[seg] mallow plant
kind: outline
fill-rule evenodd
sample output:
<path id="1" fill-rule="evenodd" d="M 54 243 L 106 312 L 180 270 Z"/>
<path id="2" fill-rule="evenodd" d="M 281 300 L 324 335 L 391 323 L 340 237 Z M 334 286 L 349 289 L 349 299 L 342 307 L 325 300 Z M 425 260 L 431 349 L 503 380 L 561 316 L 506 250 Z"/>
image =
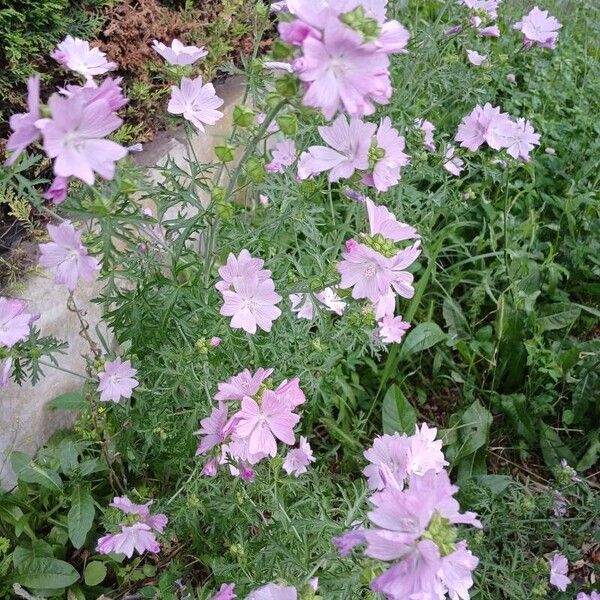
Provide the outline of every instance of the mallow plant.
<path id="1" fill-rule="evenodd" d="M 27 111 L 10 118 L 6 181 L 48 216 L 47 239 L 39 244 L 39 265 L 64 293 L 88 346 L 83 392 L 54 399 L 53 408 L 75 408 L 82 413 L 74 431 L 33 463 L 19 453 L 12 454 L 20 489 L 7 498 L 4 521 L 15 528 L 12 564 L 1 563 L 13 582 L 41 595 L 55 595 L 67 588 L 76 597 L 86 597 L 102 588 L 126 592 L 142 587 L 143 597 L 169 597 L 194 587 L 199 598 L 265 600 L 378 597 L 390 600 L 469 599 L 478 559 L 462 535 L 463 526 L 486 527 L 473 512 L 461 512 L 436 430 L 424 424 L 406 433 L 378 436 L 364 454 L 366 480 L 325 487 L 324 481 L 336 471 L 325 467 L 340 445 L 361 446 L 335 423 L 341 415 L 360 421 L 350 401 L 355 365 L 371 364 L 411 335 L 423 264 L 433 243 L 416 224 L 386 205 L 386 194 L 400 185 L 415 153 L 436 153 L 439 171 L 450 180 L 487 153 L 508 170 L 528 161 L 540 142 L 532 114 L 509 114 L 490 103 L 474 106 L 457 126 L 454 140 L 435 139 L 436 126 L 425 116 L 406 126 L 378 113 L 394 100 L 390 62 L 415 60 L 420 44 L 400 22 L 388 16 L 386 0 L 290 1 L 271 4 L 280 32 L 268 55 L 252 57 L 240 71 L 246 78 L 245 101 L 233 108 L 233 131 L 214 146 L 215 160 L 202 163 L 195 154 L 199 138 L 224 117 L 224 103 L 214 85 L 198 73 L 206 50 L 174 40 L 156 40 L 152 48 L 163 57 L 172 85 L 165 111 L 186 133 L 187 161 L 156 167 L 161 179 L 150 179 L 126 157 L 140 148 L 117 143 L 125 99 L 113 61 L 86 41 L 68 36 L 51 55 L 72 78 L 60 90 L 42 90 L 39 75 L 28 81 Z M 24 299 L 0 298 L 1 385 L 41 376 L 41 370 L 60 366 L 61 342 L 41 337 Z M 514 45 L 524 51 L 551 51 L 558 43 L 560 23 L 536 7 L 515 26 Z M 500 0 L 462 0 L 460 20 L 446 36 L 496 37 Z M 98 280 L 103 285 L 97 299 L 115 343 L 89 328 L 78 300 L 79 289 Z M 48 185 L 27 175 L 40 160 L 40 147 L 54 175 Z M 271 26 L 268 8 L 257 4 L 258 32 Z M 34 518 L 23 519 L 23 507 L 31 496 L 41 505 Z M 468 59 L 478 69 L 487 57 L 471 50 Z M 264 563 L 259 571 L 245 554 L 254 541 L 255 560 Z M 287 546 L 273 534 L 294 536 Z"/>

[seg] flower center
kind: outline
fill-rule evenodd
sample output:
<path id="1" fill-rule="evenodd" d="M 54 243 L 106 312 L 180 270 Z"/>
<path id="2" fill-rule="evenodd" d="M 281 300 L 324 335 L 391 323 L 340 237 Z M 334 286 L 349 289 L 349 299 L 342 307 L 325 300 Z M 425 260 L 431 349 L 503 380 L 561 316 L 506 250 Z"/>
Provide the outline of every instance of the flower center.
<path id="1" fill-rule="evenodd" d="M 456 546 L 457 532 L 456 528 L 452 526 L 448 519 L 436 512 L 431 519 L 428 527 L 423 536 L 423 538 L 431 540 L 438 546 L 441 556 L 447 556 L 456 550 Z"/>

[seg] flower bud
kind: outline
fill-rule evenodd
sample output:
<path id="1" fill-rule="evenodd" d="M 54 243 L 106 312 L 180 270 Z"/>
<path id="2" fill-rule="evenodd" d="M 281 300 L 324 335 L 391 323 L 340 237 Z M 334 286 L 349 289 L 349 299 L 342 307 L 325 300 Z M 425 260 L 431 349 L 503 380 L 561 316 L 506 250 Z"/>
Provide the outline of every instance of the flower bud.
<path id="1" fill-rule="evenodd" d="M 298 126 L 298 122 L 296 116 L 291 114 L 286 114 L 278 117 L 276 121 L 281 131 L 285 134 L 289 136 L 294 136 L 297 132 Z"/>
<path id="2" fill-rule="evenodd" d="M 255 113 L 248 107 L 244 105 L 235 105 L 233 113 L 233 120 L 235 124 L 241 127 L 248 127 L 254 123 Z"/>
<path id="3" fill-rule="evenodd" d="M 230 162 L 234 160 L 235 156 L 235 147 L 229 144 L 215 146 L 215 153 L 218 159 L 222 162 Z"/>
<path id="4" fill-rule="evenodd" d="M 258 184 L 265 182 L 265 174 L 266 174 L 264 162 L 260 159 L 256 157 L 250 157 L 246 162 L 244 166 L 244 170 L 247 176 L 253 183 Z"/>
<path id="5" fill-rule="evenodd" d="M 289 98 L 293 97 L 297 94 L 299 86 L 298 85 L 298 80 L 295 76 L 290 74 L 291 75 L 284 75 L 277 79 L 275 83 L 275 87 L 278 93 L 285 98 Z"/>

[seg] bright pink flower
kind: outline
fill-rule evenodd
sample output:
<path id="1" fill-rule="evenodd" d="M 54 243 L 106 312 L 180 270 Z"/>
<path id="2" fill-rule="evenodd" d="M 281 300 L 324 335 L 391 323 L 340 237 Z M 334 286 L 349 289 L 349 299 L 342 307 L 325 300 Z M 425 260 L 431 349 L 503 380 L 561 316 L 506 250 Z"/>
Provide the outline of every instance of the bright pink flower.
<path id="1" fill-rule="evenodd" d="M 395 316 L 387 315 L 379 322 L 378 336 L 384 344 L 400 343 L 406 332 L 410 329 L 411 325 L 409 322 L 404 322 L 401 316 L 393 317 Z"/>
<path id="2" fill-rule="evenodd" d="M 365 528 L 360 528 L 346 532 L 339 537 L 335 537 L 331 540 L 338 550 L 340 556 L 347 557 L 356 546 L 366 543 L 364 532 L 365 532 Z"/>
<path id="3" fill-rule="evenodd" d="M 368 198 L 364 201 L 367 208 L 369 224 L 369 233 L 372 237 L 377 234 L 381 235 L 386 239 L 396 242 L 412 239 L 420 239 L 416 229 L 409 225 L 398 221 L 394 214 L 385 206 L 376 204 Z"/>
<path id="4" fill-rule="evenodd" d="M 483 108 L 477 105 L 469 115 L 464 118 L 459 126 L 455 139 L 460 142 L 462 147 L 475 151 L 485 142 L 492 148 L 496 150 L 500 149 L 503 145 L 503 138 L 507 132 L 511 127 L 511 121 L 506 113 L 502 113 L 500 108 L 487 103 Z"/>
<path id="5" fill-rule="evenodd" d="M 210 416 L 205 418 L 200 421 L 201 429 L 193 433 L 202 436 L 196 455 L 206 454 L 210 450 L 224 441 L 224 429 L 228 419 L 228 412 L 226 407 L 221 408 L 216 408 L 211 412 Z"/>
<path id="6" fill-rule="evenodd" d="M 157 40 L 153 40 L 152 48 L 171 65 L 191 65 L 201 58 L 206 56 L 208 52 L 204 47 L 188 46 L 184 45 L 179 39 L 173 39 L 170 47 Z"/>
<path id="7" fill-rule="evenodd" d="M 236 433 L 240 436 L 248 439 L 248 448 L 250 453 L 264 453 L 274 457 L 277 452 L 276 438 L 289 445 L 293 445 L 295 441 L 294 428 L 301 418 L 292 411 L 292 407 L 287 403 L 281 401 L 276 393 L 267 389 L 262 396 L 260 406 L 254 399 L 247 397 L 242 400 L 241 409 L 237 414 L 239 421 L 236 427 Z"/>
<path id="8" fill-rule="evenodd" d="M 288 451 L 288 453 L 283 464 L 283 468 L 289 476 L 293 474 L 297 477 L 307 472 L 307 468 L 309 464 L 315 461 L 311 448 L 305 437 L 301 435 L 298 448 L 294 448 Z"/>
<path id="9" fill-rule="evenodd" d="M 275 306 L 282 298 L 275 290 L 273 280 L 269 278 L 261 281 L 258 275 L 252 274 L 239 277 L 234 280 L 231 289 L 222 291 L 224 303 L 220 310 L 220 315 L 232 317 L 230 324 L 232 328 L 243 328 L 247 333 L 255 334 L 258 326 L 266 332 L 271 331 L 273 321 L 281 315 L 281 310 Z"/>
<path id="10" fill-rule="evenodd" d="M 168 523 L 168 519 L 166 515 L 162 513 L 151 515 L 149 510 L 154 501 L 151 500 L 143 504 L 138 504 L 134 503 L 126 496 L 115 497 L 109 506 L 119 509 L 126 514 L 137 515 L 142 523 L 143 523 L 159 533 L 163 533 L 164 529 Z"/>
<path id="11" fill-rule="evenodd" d="M 252 592 L 245 600 L 297 600 L 298 596 L 297 591 L 293 587 L 281 585 L 273 583 L 270 583 Z"/>
<path id="12" fill-rule="evenodd" d="M 132 368 L 130 360 L 123 361 L 118 357 L 113 361 L 105 363 L 104 367 L 104 371 L 98 373 L 99 384 L 98 391 L 101 392 L 100 401 L 104 402 L 111 401 L 117 403 L 123 398 L 130 399 L 133 391 L 139 384 L 135 377 L 137 373 L 136 369 Z"/>
<path id="13" fill-rule="evenodd" d="M 229 254 L 226 264 L 218 269 L 218 271 L 222 279 L 215 286 L 219 291 L 223 292 L 224 290 L 231 289 L 232 285 L 236 278 L 245 277 L 251 275 L 257 275 L 260 281 L 263 281 L 271 278 L 271 271 L 263 269 L 264 261 L 259 258 L 252 257 L 247 249 L 242 249 L 237 257 L 232 253 Z"/>
<path id="14" fill-rule="evenodd" d="M 514 25 L 514 28 L 521 31 L 524 37 L 524 45 L 529 48 L 535 44 L 541 47 L 552 49 L 556 47 L 556 43 L 559 35 L 558 31 L 562 26 L 556 18 L 550 15 L 547 10 L 540 10 L 536 5 L 522 20 Z"/>
<path id="15" fill-rule="evenodd" d="M 54 281 L 61 285 L 65 285 L 69 290 L 74 291 L 79 277 L 89 282 L 93 281 L 100 269 L 100 265 L 97 259 L 89 256 L 86 248 L 81 242 L 81 232 L 76 230 L 70 222 L 64 222 L 57 226 L 48 224 L 48 232 L 52 241 L 47 243 L 39 244 L 41 255 L 38 263 L 54 272 Z"/>
<path id="16" fill-rule="evenodd" d="M 235 584 L 222 584 L 222 585 L 218 592 L 208 600 L 234 600 L 237 596 L 234 591 L 235 587 Z"/>
<path id="17" fill-rule="evenodd" d="M 102 98 L 88 104 L 83 94 L 75 94 L 69 97 L 53 94 L 48 102 L 52 117 L 48 119 L 40 119 L 37 123 L 41 130 L 44 142 L 44 149 L 49 157 L 54 159 L 54 174 L 63 177 L 77 177 L 89 185 L 94 183 L 96 173 L 106 179 L 112 179 L 115 171 L 115 163 L 127 154 L 126 149 L 115 142 L 103 138 L 119 128 L 123 121 L 111 109 L 108 101 Z"/>
<path id="18" fill-rule="evenodd" d="M 464 161 L 460 158 L 455 156 L 455 147 L 449 144 L 446 149 L 444 162 L 443 167 L 450 173 L 455 176 L 459 176 L 463 169 Z"/>
<path id="19" fill-rule="evenodd" d="M 273 372 L 272 368 L 267 369 L 259 368 L 253 376 L 249 369 L 246 369 L 240 373 L 230 378 L 227 382 L 218 384 L 218 393 L 213 397 L 220 402 L 229 400 L 236 401 L 240 401 L 246 396 L 253 397 L 259 390 L 262 384 Z"/>
<path id="20" fill-rule="evenodd" d="M 483 55 L 474 50 L 470 50 L 466 50 L 469 62 L 474 65 L 479 66 L 483 64 L 483 63 L 487 61 L 488 57 L 487 55 Z"/>
<path id="21" fill-rule="evenodd" d="M 297 63 L 296 68 L 300 79 L 308 85 L 303 101 L 305 105 L 319 108 L 327 119 L 331 119 L 340 108 L 345 109 L 353 118 L 372 114 L 375 110 L 374 103 L 386 104 L 389 100 L 392 91 L 389 73 L 389 57 L 383 52 L 377 52 L 374 45 L 363 44 L 361 35 L 345 26 L 336 18 L 329 18 L 324 25 L 322 40 L 308 34 L 302 43 L 303 57 Z"/>
<path id="22" fill-rule="evenodd" d="M 122 526 L 120 532 L 106 535 L 100 538 L 97 543 L 96 551 L 102 554 L 107 554 L 112 552 L 123 554 L 129 558 L 133 556 L 134 551 L 137 551 L 140 555 L 147 551 L 153 553 L 158 553 L 160 550 L 160 545 L 150 527 L 143 523 L 136 523 L 131 526 Z"/>
<path id="23" fill-rule="evenodd" d="M 101 75 L 117 68 L 116 63 L 107 61 L 106 54 L 95 47 L 91 47 L 89 42 L 73 37 L 69 35 L 58 45 L 56 50 L 51 53 L 51 57 L 72 71 L 80 74 L 89 79 L 97 75 Z"/>
<path id="24" fill-rule="evenodd" d="M 36 122 L 40 119 L 40 79 L 39 74 L 29 78 L 27 85 L 28 91 L 27 104 L 28 112 L 15 114 L 9 120 L 10 127 L 13 131 L 6 143 L 6 148 L 10 153 L 10 157 L 6 160 L 5 165 L 9 166 L 13 164 L 21 153 L 32 143 L 36 141 L 40 136 L 39 130 L 36 126 Z"/>
<path id="25" fill-rule="evenodd" d="M 366 170 L 369 165 L 369 151 L 371 140 L 376 130 L 376 125 L 354 118 L 348 121 L 345 115 L 340 114 L 331 126 L 319 126 L 319 131 L 323 140 L 330 146 L 312 146 L 308 150 L 311 159 L 304 163 L 312 175 L 313 174 L 329 171 L 329 181 L 336 182 L 343 178 L 350 178 L 356 170 Z"/>
<path id="26" fill-rule="evenodd" d="M 424 422 L 420 429 L 416 425 L 416 432 L 412 436 L 408 437 L 407 458 L 407 473 L 422 476 L 428 471 L 432 470 L 436 473 L 441 472 L 448 463 L 445 459 L 442 450 L 442 440 L 436 440 L 437 432 L 437 428 L 429 428 Z"/>
<path id="27" fill-rule="evenodd" d="M 223 117 L 223 113 L 217 110 L 225 102 L 217 94 L 212 83 L 203 84 L 200 76 L 194 79 L 183 77 L 179 87 L 172 86 L 170 99 L 167 110 L 172 114 L 181 115 L 195 126 L 199 131 L 204 132 L 204 124 L 213 125 Z"/>
<path id="28" fill-rule="evenodd" d="M 51 185 L 48 189 L 43 195 L 44 199 L 50 200 L 56 205 L 61 204 L 66 199 L 68 190 L 68 178 L 64 177 L 56 176 L 53 180 Z"/>
<path id="29" fill-rule="evenodd" d="M 424 137 L 423 143 L 426 149 L 435 153 L 436 147 L 434 140 L 433 134 L 436 128 L 430 121 L 421 119 L 416 121 L 417 126 L 420 128 L 423 133 Z"/>
<path id="30" fill-rule="evenodd" d="M 28 337 L 32 323 L 39 318 L 39 315 L 26 313 L 27 303 L 22 299 L 0 297 L 0 347 L 4 346 L 10 348 L 20 341 L 24 340 Z"/>
<path id="31" fill-rule="evenodd" d="M 500 28 L 496 25 L 492 25 L 487 27 L 477 29 L 478 34 L 483 37 L 500 37 Z"/>
<path id="32" fill-rule="evenodd" d="M 392 474 L 399 482 L 404 481 L 408 474 L 408 436 L 395 433 L 392 435 L 385 434 L 374 439 L 373 446 L 364 452 L 364 457 L 371 463 L 363 470 L 363 474 L 368 478 L 368 488 L 374 490 L 382 490 L 385 486 L 381 473 L 380 467 L 385 464 Z"/>
<path id="33" fill-rule="evenodd" d="M 372 174 L 363 179 L 363 183 L 374 186 L 379 191 L 384 192 L 399 182 L 400 178 L 400 169 L 408 164 L 410 160 L 408 155 L 403 152 L 405 145 L 405 140 L 391 124 L 391 120 L 388 116 L 381 120 L 376 136 L 377 149 L 383 152 L 383 157 L 376 160 Z"/>
<path id="34" fill-rule="evenodd" d="M 558 553 L 554 555 L 550 561 L 550 584 L 564 592 L 571 581 L 567 575 L 569 570 L 567 558 L 563 555 Z"/>
<path id="35" fill-rule="evenodd" d="M 10 380 L 10 376 L 12 368 L 13 362 L 13 358 L 9 357 L 3 361 L 0 365 L 0 389 L 7 387 Z"/>
<path id="36" fill-rule="evenodd" d="M 275 146 L 275 148 L 272 152 L 272 161 L 268 164 L 266 166 L 267 171 L 273 173 L 279 173 L 284 171 L 286 167 L 291 166 L 295 161 L 297 157 L 297 152 L 295 142 L 292 140 L 285 139 L 278 142 Z"/>
<path id="37" fill-rule="evenodd" d="M 515 159 L 519 158 L 525 161 L 529 160 L 529 154 L 540 141 L 540 134 L 536 133 L 530 122 L 522 118 L 518 118 L 506 132 L 504 136 L 503 144 L 506 148 L 508 153 Z"/>

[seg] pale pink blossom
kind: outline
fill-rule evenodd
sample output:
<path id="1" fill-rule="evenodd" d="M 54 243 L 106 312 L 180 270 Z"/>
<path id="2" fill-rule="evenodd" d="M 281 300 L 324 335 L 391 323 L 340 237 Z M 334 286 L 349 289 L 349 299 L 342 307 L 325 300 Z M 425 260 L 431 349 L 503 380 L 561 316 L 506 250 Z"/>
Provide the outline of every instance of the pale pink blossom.
<path id="1" fill-rule="evenodd" d="M 122 108 L 128 103 L 128 99 L 124 96 L 122 86 L 121 88 L 122 77 L 115 78 L 106 77 L 99 86 L 92 80 L 87 81 L 83 86 L 77 85 L 68 85 L 60 90 L 61 95 L 67 97 L 78 96 L 83 100 L 85 105 L 89 105 L 98 100 L 105 100 L 112 111 L 117 111 Z"/>
<path id="2" fill-rule="evenodd" d="M 274 120 L 268 124 L 266 132 L 269 133 L 276 133 L 279 129 L 277 122 Z M 263 124 L 267 116 L 266 113 L 258 113 L 255 118 L 255 124 L 259 126 Z"/>
<path id="3" fill-rule="evenodd" d="M 395 20 L 391 20 L 382 24 L 379 37 L 374 42 L 375 46 L 379 48 L 383 52 L 388 54 L 397 53 L 404 54 L 408 52 L 407 48 L 410 37 L 410 33 L 405 27 Z"/>
<path id="4" fill-rule="evenodd" d="M 378 322 L 378 336 L 384 344 L 400 343 L 406 332 L 410 329 L 411 324 L 403 321 L 401 316 L 395 317 L 391 315 L 386 315 Z"/>
<path id="5" fill-rule="evenodd" d="M 340 114 L 332 125 L 318 127 L 321 136 L 328 146 L 311 146 L 308 150 L 309 157 L 302 157 L 302 164 L 311 175 L 329 170 L 329 181 L 336 182 L 343 178 L 350 178 L 356 170 L 366 170 L 369 165 L 369 151 L 371 140 L 376 130 L 376 124 L 366 123 L 359 119 L 353 118 L 348 121 L 345 115 Z"/>
<path id="6" fill-rule="evenodd" d="M 10 348 L 19 342 L 26 339 L 29 335 L 32 323 L 39 318 L 39 315 L 32 314 L 25 312 L 27 308 L 27 304 L 23 299 L 0 297 L 0 347 L 5 347 Z"/>
<path id="7" fill-rule="evenodd" d="M 410 299 L 413 297 L 415 292 L 413 286 L 414 276 L 405 270 L 417 260 L 421 253 L 420 242 L 419 240 L 412 245 L 397 253 L 391 260 L 392 281 L 391 282 L 392 287 L 396 293 L 403 298 Z"/>
<path id="8" fill-rule="evenodd" d="M 260 389 L 264 381 L 269 378 L 273 372 L 272 368 L 266 369 L 260 368 L 253 375 L 249 368 L 232 377 L 226 383 L 218 383 L 218 391 L 214 398 L 220 402 L 231 400 L 232 401 L 240 401 L 246 396 L 255 396 Z"/>
<path id="9" fill-rule="evenodd" d="M 140 555 L 147 551 L 153 553 L 158 553 L 160 550 L 160 545 L 156 539 L 156 536 L 149 526 L 143 523 L 136 523 L 131 526 L 122 526 L 120 532 L 108 534 L 100 538 L 97 543 L 96 551 L 102 554 L 116 553 L 123 554 L 129 558 L 133 556 L 134 551 L 137 551 Z"/>
<path id="10" fill-rule="evenodd" d="M 201 471 L 201 475 L 207 477 L 213 477 L 217 474 L 219 463 L 216 457 L 211 459 L 207 460 L 203 467 Z"/>
<path id="11" fill-rule="evenodd" d="M 130 399 L 133 391 L 139 384 L 135 377 L 137 373 L 136 369 L 132 368 L 130 360 L 123 361 L 118 357 L 113 361 L 107 362 L 104 366 L 104 370 L 98 373 L 99 384 L 97 389 L 100 393 L 100 401 L 105 402 L 111 401 L 117 403 L 123 398 Z"/>
<path id="12" fill-rule="evenodd" d="M 294 428 L 301 418 L 293 412 L 293 408 L 287 403 L 281 401 L 276 393 L 270 390 L 265 390 L 259 405 L 254 399 L 247 397 L 242 400 L 241 409 L 237 414 L 239 420 L 235 432 L 240 436 L 248 439 L 248 449 L 250 453 L 264 453 L 274 457 L 277 452 L 276 438 L 289 445 L 293 445 L 295 441 Z"/>
<path id="13" fill-rule="evenodd" d="M 105 53 L 95 47 L 91 47 L 89 42 L 68 35 L 57 47 L 50 56 L 70 70 L 80 74 L 87 79 L 100 75 L 117 68 L 116 63 L 108 61 Z"/>
<path id="14" fill-rule="evenodd" d="M 529 154 L 540 142 L 540 134 L 536 133 L 531 123 L 523 118 L 519 118 L 505 133 L 503 143 L 509 155 L 516 159 L 520 158 L 525 161 L 529 160 Z"/>
<path id="15" fill-rule="evenodd" d="M 159 533 L 163 533 L 164 529 L 168 523 L 168 519 L 166 515 L 162 513 L 154 514 L 150 514 L 150 506 L 155 502 L 151 500 L 143 504 L 138 504 L 134 503 L 126 496 L 114 497 L 114 499 L 109 505 L 120 510 L 126 514 L 137 515 L 140 521 Z"/>
<path id="16" fill-rule="evenodd" d="M 216 446 L 222 444 L 225 438 L 224 431 L 228 418 L 228 412 L 226 407 L 213 409 L 209 416 L 200 421 L 201 428 L 193 434 L 202 436 L 197 450 L 196 455 L 201 455 L 206 453 Z"/>
<path id="17" fill-rule="evenodd" d="M 280 401 L 288 404 L 293 409 L 304 403 L 306 399 L 305 395 L 300 386 L 299 378 L 296 377 L 290 380 L 285 380 L 274 390 Z"/>
<path id="18" fill-rule="evenodd" d="M 115 113 L 106 99 L 100 98 L 88 104 L 84 94 L 75 94 L 68 97 L 53 93 L 48 102 L 51 118 L 40 119 L 36 122 L 42 132 L 44 149 L 49 158 L 54 158 L 54 175 L 67 178 L 72 176 L 80 179 L 89 185 L 93 185 L 96 173 L 105 179 L 112 179 L 115 172 L 115 163 L 127 155 L 127 150 L 116 142 L 102 139 L 120 127 L 122 121 Z"/>
<path id="19" fill-rule="evenodd" d="M 577 595 L 576 600 L 600 600 L 600 592 L 593 591 L 589 594 L 582 592 L 581 592 Z"/>
<path id="20" fill-rule="evenodd" d="M 172 86 L 170 99 L 167 110 L 172 114 L 181 115 L 195 126 L 199 131 L 204 132 L 204 125 L 213 125 L 223 117 L 223 112 L 215 110 L 224 104 L 224 100 L 217 96 L 213 83 L 202 84 L 202 79 L 199 75 L 195 80 L 184 76 L 180 83 L 180 87 Z"/>
<path id="21" fill-rule="evenodd" d="M 498 18 L 497 10 L 501 0 L 462 0 L 462 4 L 466 5 L 469 8 L 473 11 L 486 13 L 487 17 L 492 20 L 494 20 Z"/>
<path id="22" fill-rule="evenodd" d="M 374 490 L 382 490 L 385 486 L 384 480 L 381 476 L 381 466 L 386 465 L 394 477 L 399 481 L 403 481 L 408 475 L 408 438 L 405 434 L 394 433 L 393 435 L 385 434 L 374 439 L 373 446 L 364 452 L 364 457 L 371 463 L 362 471 L 368 480 L 368 488 Z"/>
<path id="23" fill-rule="evenodd" d="M 564 592 L 571 582 L 570 578 L 568 576 L 568 560 L 563 554 L 558 553 L 554 555 L 550 561 L 550 584 Z"/>
<path id="24" fill-rule="evenodd" d="M 52 241 L 47 243 L 39 244 L 41 255 L 39 261 L 40 265 L 49 269 L 54 273 L 54 279 L 57 284 L 64 285 L 71 291 L 75 290 L 79 278 L 89 282 L 95 280 L 97 273 L 100 269 L 100 264 L 96 258 L 89 256 L 86 248 L 81 241 L 81 232 L 76 230 L 70 222 L 64 222 L 57 226 L 48 224 L 48 232 Z"/>
<path id="25" fill-rule="evenodd" d="M 357 529 L 346 532 L 340 536 L 332 539 L 333 544 L 335 545 L 341 557 L 345 557 L 349 556 L 353 549 L 357 546 L 365 543 L 364 528 L 357 528 Z"/>
<path id="26" fill-rule="evenodd" d="M 188 46 L 184 45 L 179 39 L 173 39 L 170 47 L 157 40 L 153 40 L 152 48 L 171 65 L 191 65 L 201 58 L 205 57 L 209 52 L 203 47 L 197 47 L 192 45 Z"/>
<path id="27" fill-rule="evenodd" d="M 426 149 L 431 152 L 435 152 L 436 147 L 433 134 L 436 129 L 432 122 L 422 119 L 416 121 L 417 126 L 420 128 L 423 133 L 424 137 L 423 143 Z"/>
<path id="28" fill-rule="evenodd" d="M 446 149 L 443 167 L 450 173 L 455 176 L 459 176 L 464 169 L 464 161 L 460 158 L 455 155 L 455 147 L 449 144 Z"/>
<path id="29" fill-rule="evenodd" d="M 209 343 L 211 347 L 218 347 L 221 343 L 221 338 L 217 336 L 212 336 L 209 342 Z"/>
<path id="30" fill-rule="evenodd" d="M 515 24 L 514 28 L 521 31 L 524 37 L 524 45 L 529 48 L 535 44 L 541 47 L 552 49 L 556 47 L 556 43 L 559 35 L 558 31 L 562 26 L 556 18 L 550 15 L 547 10 L 540 10 L 536 5 L 528 14 L 523 17 L 521 21 Z"/>
<path id="31" fill-rule="evenodd" d="M 466 542 L 463 540 L 456 543 L 456 550 L 448 555 L 441 558 L 441 565 L 438 575 L 446 588 L 451 600 L 469 600 L 470 596 L 469 591 L 473 584 L 473 579 L 472 574 L 479 563 L 479 559 L 472 554 L 467 548 Z"/>
<path id="32" fill-rule="evenodd" d="M 292 587 L 273 583 L 270 583 L 259 588 L 251 593 L 245 600 L 298 600 L 298 595 L 296 589 Z"/>
<path id="33" fill-rule="evenodd" d="M 318 307 L 327 309 L 339 315 L 343 314 L 346 304 L 332 288 L 328 287 L 322 291 L 312 296 L 308 294 L 290 294 L 289 298 L 292 305 L 292 311 L 297 314 L 298 318 L 309 320 L 314 320 L 315 300 Z"/>
<path id="34" fill-rule="evenodd" d="M 44 199 L 50 200 L 56 205 L 61 204 L 66 199 L 68 190 L 68 178 L 64 177 L 56 176 L 53 180 L 49 188 L 43 195 Z"/>
<path id="35" fill-rule="evenodd" d="M 251 275 L 256 275 L 261 282 L 272 277 L 271 271 L 264 269 L 264 261 L 251 255 L 247 249 L 242 249 L 237 257 L 232 253 L 229 254 L 226 264 L 218 269 L 221 280 L 215 285 L 216 289 L 222 292 L 231 288 L 236 278 L 245 277 Z"/>
<path id="36" fill-rule="evenodd" d="M 271 11 L 276 13 L 281 12 L 286 12 L 289 10 L 287 4 L 287 0 L 279 0 L 281 1 L 272 2 L 270 6 Z"/>
<path id="37" fill-rule="evenodd" d="M 478 34 L 483 37 L 500 37 L 500 28 L 496 25 L 492 25 L 487 27 L 477 29 Z"/>
<path id="38" fill-rule="evenodd" d="M 455 139 L 460 142 L 462 147 L 475 151 L 485 142 L 492 148 L 497 150 L 503 147 L 503 140 L 506 133 L 511 127 L 511 121 L 506 113 L 502 113 L 500 107 L 493 107 L 489 102 L 483 107 L 477 105 L 470 114 L 464 117 L 458 128 Z"/>
<path id="39" fill-rule="evenodd" d="M 307 472 L 307 468 L 311 463 L 315 462 L 311 447 L 305 437 L 301 435 L 298 447 L 289 450 L 284 462 L 283 467 L 287 474 L 297 477 Z"/>
<path id="40" fill-rule="evenodd" d="M 230 326 L 235 329 L 240 328 L 251 334 L 255 334 L 258 327 L 267 332 L 271 331 L 272 323 L 281 315 L 281 311 L 276 305 L 282 298 L 275 290 L 272 278 L 261 280 L 257 274 L 246 274 L 240 277 L 235 278 L 232 284 L 232 289 L 222 290 L 224 302 L 220 310 L 220 315 L 232 317 Z"/>
<path id="41" fill-rule="evenodd" d="M 235 588 L 235 584 L 222 584 L 218 592 L 208 600 L 233 600 L 237 598 L 234 590 Z"/>
<path id="42" fill-rule="evenodd" d="M 506 77 L 507 81 L 510 83 L 515 84 L 516 82 L 516 77 L 514 73 L 508 73 Z"/>
<path id="43" fill-rule="evenodd" d="M 279 173 L 284 171 L 288 167 L 292 165 L 295 161 L 297 156 L 297 152 L 295 142 L 291 140 L 284 139 L 276 143 L 274 150 L 272 152 L 272 161 L 266 165 L 266 170 L 271 173 Z"/>
<path id="44" fill-rule="evenodd" d="M 23 151 L 40 137 L 40 132 L 35 123 L 40 119 L 40 76 L 36 75 L 29 78 L 27 85 L 28 92 L 27 101 L 27 105 L 28 111 L 24 113 L 18 113 L 11 116 L 9 122 L 12 133 L 6 143 L 6 150 L 10 152 L 10 156 L 5 163 L 6 167 L 12 165 Z"/>
<path id="45" fill-rule="evenodd" d="M 369 234 L 372 236 L 379 234 L 386 239 L 396 242 L 412 239 L 419 239 L 420 237 L 415 228 L 407 224 L 398 221 L 396 217 L 386 206 L 376 204 L 370 199 L 366 197 L 365 202 L 367 209 L 369 224 Z"/>
<path id="46" fill-rule="evenodd" d="M 476 51 L 468 49 L 466 50 L 468 59 L 470 63 L 476 66 L 479 66 L 488 61 L 488 55 L 483 55 Z"/>
<path id="47" fill-rule="evenodd" d="M 432 470 L 437 473 L 441 472 L 448 463 L 445 459 L 442 449 L 443 440 L 436 440 L 437 432 L 437 428 L 430 428 L 423 422 L 420 429 L 416 425 L 416 432 L 408 438 L 407 457 L 407 473 L 422 476 L 428 471 Z"/>
<path id="48" fill-rule="evenodd" d="M 261 205 L 265 206 L 269 204 L 269 197 L 265 194 L 260 194 L 259 197 L 259 201 Z"/>
<path id="49" fill-rule="evenodd" d="M 380 296 L 378 300 L 374 303 L 375 313 L 375 318 L 378 320 L 382 320 L 386 316 L 394 316 L 396 305 L 396 295 L 391 287 L 386 293 Z"/>

